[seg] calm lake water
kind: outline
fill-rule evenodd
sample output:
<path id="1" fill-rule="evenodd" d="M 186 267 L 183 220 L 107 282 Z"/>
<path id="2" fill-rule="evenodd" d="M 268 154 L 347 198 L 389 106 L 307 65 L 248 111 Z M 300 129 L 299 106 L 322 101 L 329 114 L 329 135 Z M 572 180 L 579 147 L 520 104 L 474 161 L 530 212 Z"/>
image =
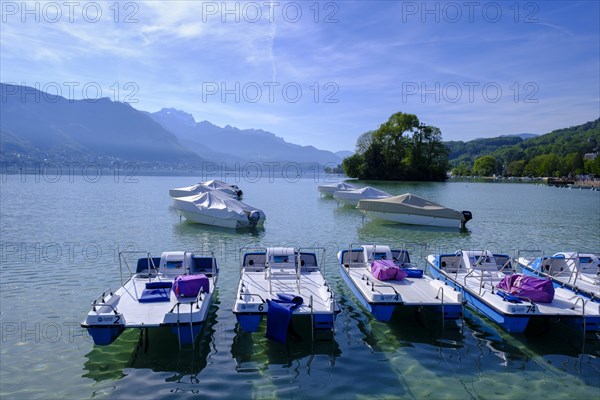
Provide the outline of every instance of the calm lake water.
<path id="1" fill-rule="evenodd" d="M 427 253 L 484 248 L 513 255 L 520 249 L 540 249 L 544 251 L 600 251 L 600 192 L 562 189 L 528 184 L 482 183 L 391 183 L 363 182 L 394 194 L 411 192 L 457 209 L 474 212 L 466 232 L 372 222 L 352 208 L 340 208 L 333 199 L 322 199 L 316 189 L 323 179 L 261 179 L 255 182 L 228 180 L 244 189 L 244 201 L 266 211 L 266 230 L 255 233 L 230 231 L 182 222 L 171 207 L 167 189 L 196 183 L 196 177 L 129 177 L 107 175 L 94 180 L 77 176 L 47 179 L 32 176 L 2 176 L 0 199 L 1 246 L 0 295 L 1 340 L 0 349 L 0 397 L 6 399 L 155 398 L 312 398 L 587 399 L 600 397 L 600 341 L 553 322 L 518 335 L 507 334 L 479 314 L 466 310 L 464 320 L 442 324 L 437 315 L 397 313 L 388 324 L 375 321 L 359 304 L 342 281 L 336 262 L 336 252 L 354 243 L 406 244 L 414 261 L 424 268 Z M 214 250 L 220 264 L 219 290 L 209 321 L 195 350 L 179 351 L 176 338 L 165 331 L 150 332 L 148 346 L 140 345 L 138 330 L 126 331 L 113 345 L 97 347 L 79 326 L 89 309 L 90 302 L 108 287 L 119 287 L 118 250 L 148 250 L 155 254 L 170 250 Z M 325 275 L 335 289 L 342 311 L 336 322 L 333 341 L 290 340 L 285 346 L 265 339 L 265 323 L 256 334 L 241 334 L 231 311 L 239 273 L 239 248 L 261 245 L 321 246 L 326 248 Z"/>

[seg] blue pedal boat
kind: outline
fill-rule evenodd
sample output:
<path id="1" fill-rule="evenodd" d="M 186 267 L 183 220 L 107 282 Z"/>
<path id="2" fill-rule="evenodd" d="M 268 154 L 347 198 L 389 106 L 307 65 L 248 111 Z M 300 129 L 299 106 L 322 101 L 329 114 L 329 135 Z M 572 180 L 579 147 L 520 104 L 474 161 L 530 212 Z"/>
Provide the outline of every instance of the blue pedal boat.
<path id="1" fill-rule="evenodd" d="M 533 276 L 538 276 L 547 278 L 551 280 L 556 288 L 566 288 L 595 302 L 600 302 L 600 254 L 594 253 L 564 252 L 560 252 L 548 257 L 541 255 L 537 257 L 521 257 L 517 256 L 517 262 L 524 273 Z"/>
<path id="2" fill-rule="evenodd" d="M 591 301 L 564 288 L 556 288 L 551 302 L 545 303 L 537 302 L 524 298 L 519 298 L 497 288 L 503 278 L 517 273 L 509 256 L 502 254 L 495 254 L 486 250 L 460 251 L 449 254 L 427 255 L 427 261 L 431 268 L 432 275 L 444 281 L 462 292 L 465 300 L 468 305 L 485 315 L 506 330 L 513 333 L 523 333 L 531 319 L 538 318 L 549 318 L 560 319 L 581 328 L 586 331 L 597 331 L 600 326 L 600 304 Z"/>

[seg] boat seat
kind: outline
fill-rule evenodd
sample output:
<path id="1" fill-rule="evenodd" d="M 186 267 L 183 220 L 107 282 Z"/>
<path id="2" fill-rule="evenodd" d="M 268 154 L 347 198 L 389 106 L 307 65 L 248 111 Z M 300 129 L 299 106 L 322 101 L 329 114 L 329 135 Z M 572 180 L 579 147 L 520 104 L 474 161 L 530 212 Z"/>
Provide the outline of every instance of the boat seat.
<path id="1" fill-rule="evenodd" d="M 244 259 L 244 263 L 243 267 L 250 271 L 258 272 L 264 270 L 265 268 L 266 256 L 263 254 L 247 254 Z"/>
<path id="2" fill-rule="evenodd" d="M 144 289 L 141 296 L 140 295 L 139 302 L 142 303 L 166 302 L 170 301 L 170 297 L 171 289 L 169 288 L 154 288 L 152 289 Z"/>
<path id="3" fill-rule="evenodd" d="M 460 262 L 461 260 L 456 258 L 455 256 L 452 256 L 447 259 L 441 259 L 440 262 L 440 268 L 445 271 L 449 273 L 454 273 L 458 272 L 461 268 L 460 266 Z"/>
<path id="4" fill-rule="evenodd" d="M 555 276 L 559 275 L 568 270 L 568 267 L 565 259 L 551 258 L 543 261 L 542 266 L 542 271 L 547 274 L 551 276 Z"/>
<path id="5" fill-rule="evenodd" d="M 269 276 L 286 277 L 296 277 L 297 271 L 295 262 L 283 262 L 281 263 L 271 263 L 269 266 Z"/>
<path id="6" fill-rule="evenodd" d="M 116 294 L 113 294 L 107 301 L 103 303 L 99 303 L 100 307 L 97 312 L 99 314 L 113 313 L 113 308 L 116 309 L 118 303 L 119 303 L 121 296 Z"/>

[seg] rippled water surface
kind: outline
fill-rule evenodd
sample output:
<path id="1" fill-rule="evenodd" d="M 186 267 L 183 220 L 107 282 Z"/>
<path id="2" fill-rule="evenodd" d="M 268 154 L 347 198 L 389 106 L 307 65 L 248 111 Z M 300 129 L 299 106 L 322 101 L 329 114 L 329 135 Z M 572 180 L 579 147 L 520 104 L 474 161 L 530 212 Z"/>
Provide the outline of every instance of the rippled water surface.
<path id="1" fill-rule="evenodd" d="M 413 398 L 449 399 L 598 398 L 600 391 L 600 346 L 597 337 L 584 336 L 556 321 L 533 327 L 521 335 L 509 335 L 480 315 L 467 309 L 463 321 L 442 323 L 438 315 L 399 310 L 387 324 L 375 321 L 359 304 L 342 281 L 335 260 L 336 252 L 354 243 L 377 243 L 408 247 L 414 260 L 424 267 L 426 253 L 485 248 L 513 255 L 520 249 L 539 249 L 545 251 L 600 251 L 600 193 L 587 190 L 567 190 L 536 185 L 492 183 L 395 183 L 361 182 L 395 194 L 411 192 L 456 209 L 473 211 L 468 232 L 374 222 L 354 210 L 318 196 L 316 179 L 262 179 L 257 182 L 236 182 L 244 191 L 244 201 L 264 210 L 268 217 L 264 232 L 238 232 L 181 222 L 170 204 L 168 189 L 195 183 L 195 177 L 136 177 L 125 182 L 123 177 L 106 176 L 94 182 L 78 177 L 64 177 L 57 182 L 15 175 L 3 177 L 0 194 L 1 258 L 0 281 L 1 298 L 0 397 L 24 399 L 137 398 Z M 90 301 L 107 288 L 119 286 L 118 250 L 148 250 L 154 254 L 170 250 L 213 250 L 221 265 L 217 296 L 210 317 L 194 350 L 179 350 L 176 338 L 167 331 L 153 330 L 146 338 L 136 330 L 128 330 L 111 346 L 97 347 L 79 326 L 88 310 Z M 239 249 L 262 244 L 326 247 L 325 275 L 334 288 L 342 310 L 337 320 L 332 341 L 318 336 L 314 343 L 306 333 L 284 345 L 265 339 L 265 325 L 255 334 L 240 333 L 231 310 L 239 272 Z"/>

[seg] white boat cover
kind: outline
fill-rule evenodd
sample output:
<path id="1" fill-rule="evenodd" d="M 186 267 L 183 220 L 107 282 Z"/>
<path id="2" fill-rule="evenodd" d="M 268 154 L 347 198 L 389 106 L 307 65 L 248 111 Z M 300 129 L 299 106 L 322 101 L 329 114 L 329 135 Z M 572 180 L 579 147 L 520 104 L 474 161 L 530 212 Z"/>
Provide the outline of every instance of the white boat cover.
<path id="1" fill-rule="evenodd" d="M 218 180 L 214 179 L 202 183 L 203 185 L 216 190 L 219 190 L 225 193 L 229 194 L 233 196 L 238 196 L 239 189 L 236 185 L 232 185 L 225 182 Z"/>
<path id="2" fill-rule="evenodd" d="M 241 192 L 238 187 L 234 185 L 230 185 L 224 182 L 216 180 L 210 180 L 212 181 L 203 182 L 195 184 L 190 186 L 172 189 L 171 188 L 169 192 L 170 196 L 175 198 L 179 197 L 183 197 L 201 194 L 210 191 L 215 190 L 220 191 L 229 195 L 233 197 L 241 197 Z"/>
<path id="3" fill-rule="evenodd" d="M 334 192 L 334 198 L 339 199 L 357 200 L 366 199 L 388 198 L 392 195 L 384 191 L 379 190 L 369 186 L 363 188 L 359 189 L 339 191 Z"/>
<path id="4" fill-rule="evenodd" d="M 358 189 L 357 188 L 357 187 L 353 185 L 347 183 L 341 182 L 342 183 L 320 185 L 318 186 L 318 190 L 323 193 L 332 195 L 335 191 L 352 190 Z"/>
<path id="5" fill-rule="evenodd" d="M 463 214 L 459 211 L 445 207 L 441 205 L 425 199 L 410 193 L 405 194 L 382 199 L 374 199 L 360 200 L 357 206 L 358 209 L 369 211 L 375 211 L 389 213 L 422 215 L 441 218 L 445 218 L 461 220 L 464 218 Z"/>
<path id="6" fill-rule="evenodd" d="M 254 211 L 258 211 L 263 219 L 265 214 L 260 210 L 230 197 L 219 190 L 212 190 L 198 195 L 178 198 L 175 201 L 174 208 L 182 211 L 193 212 L 217 219 L 224 220 L 240 221 L 243 225 L 248 223 L 248 215 Z"/>
<path id="7" fill-rule="evenodd" d="M 196 195 L 208 192 L 213 190 L 215 190 L 200 183 L 185 187 L 170 189 L 169 193 L 171 197 L 182 197 Z"/>

